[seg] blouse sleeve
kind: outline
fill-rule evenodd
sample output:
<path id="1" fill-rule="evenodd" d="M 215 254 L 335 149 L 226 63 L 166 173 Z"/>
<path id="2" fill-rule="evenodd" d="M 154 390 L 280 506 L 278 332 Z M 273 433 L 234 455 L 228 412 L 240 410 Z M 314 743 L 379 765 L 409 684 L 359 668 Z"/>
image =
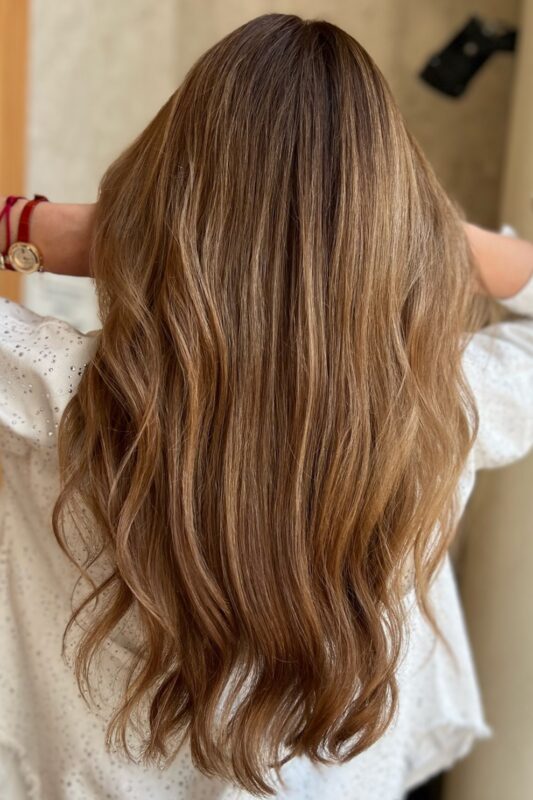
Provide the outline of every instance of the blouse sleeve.
<path id="1" fill-rule="evenodd" d="M 497 468 L 524 457 L 533 448 L 533 275 L 523 288 L 512 297 L 497 302 L 522 318 L 502 322 L 487 326 L 474 334 L 465 350 L 463 363 L 465 374 L 476 397 L 479 416 L 478 434 L 473 447 L 474 469 Z"/>
<path id="2" fill-rule="evenodd" d="M 0 460 L 11 455 L 22 455 L 31 447 L 55 447 L 57 428 L 61 415 L 77 386 L 85 364 L 88 360 L 87 345 L 89 334 L 83 334 L 65 321 L 49 316 L 42 316 L 19 304 L 6 298 L 0 297 Z"/>

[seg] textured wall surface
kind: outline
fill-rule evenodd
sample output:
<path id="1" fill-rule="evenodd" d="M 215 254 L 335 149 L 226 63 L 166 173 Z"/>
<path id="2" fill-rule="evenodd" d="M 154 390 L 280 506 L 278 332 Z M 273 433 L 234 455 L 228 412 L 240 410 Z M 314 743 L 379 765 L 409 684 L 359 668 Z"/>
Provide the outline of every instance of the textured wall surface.
<path id="1" fill-rule="evenodd" d="M 499 224 L 499 199 L 514 63 L 513 54 L 499 53 L 492 57 L 475 77 L 462 97 L 454 99 L 437 92 L 416 77 L 426 60 L 443 46 L 472 14 L 489 21 L 501 20 L 509 24 L 517 24 L 519 0 L 479 0 L 468 4 L 461 0 L 307 0 L 249 0 L 243 2 L 211 0 L 209 15 L 199 14 L 196 0 L 180 0 L 180 71 L 184 71 L 205 49 L 233 28 L 259 14 L 271 11 L 297 14 L 305 18 L 324 18 L 344 28 L 369 51 L 391 85 L 408 125 L 429 157 L 446 189 L 463 205 L 471 220 L 492 228 Z"/>
<path id="2" fill-rule="evenodd" d="M 531 797 L 533 782 L 533 629 L 531 623 L 533 600 L 531 577 L 533 570 L 533 519 L 531 493 L 533 474 L 533 455 L 503 469 L 485 471 L 478 475 L 476 487 L 463 521 L 463 545 L 459 563 L 459 585 L 475 659 L 487 721 L 494 731 L 493 738 L 477 743 L 469 757 L 457 764 L 445 780 L 443 800 L 524 800 Z"/>
<path id="3" fill-rule="evenodd" d="M 516 68 L 516 80 L 513 86 L 513 96 L 509 135 L 507 139 L 507 149 L 502 200 L 502 216 L 510 221 L 521 235 L 533 241 L 533 61 L 533 0 L 525 0 L 520 28 L 521 35 Z"/>
<path id="4" fill-rule="evenodd" d="M 444 186 L 463 206 L 471 220 L 488 227 L 497 227 L 501 223 L 499 212 L 502 172 L 511 101 L 515 56 L 509 53 L 496 53 L 479 71 L 461 98 L 450 98 L 436 92 L 414 77 L 426 59 L 448 41 L 449 35 L 462 27 L 468 16 L 475 15 L 488 21 L 501 20 L 509 24 L 517 24 L 519 8 L 518 0 L 481 0 L 467 4 L 462 0 L 441 0 L 429 3 L 422 0 L 403 0 L 397 6 L 397 41 L 403 42 L 394 55 L 390 80 L 408 124 L 432 162 Z"/>
<path id="5" fill-rule="evenodd" d="M 502 166 L 514 56 L 500 53 L 486 64 L 461 99 L 452 99 L 439 94 L 416 78 L 423 64 L 474 12 L 487 19 L 501 18 L 510 23 L 516 21 L 519 0 L 478 0 L 467 7 L 462 0 L 307 0 L 202 0 L 129 0 L 125 3 L 96 0 L 32 0 L 31 13 L 27 194 L 39 192 L 59 201 L 86 202 L 94 200 L 99 179 L 106 166 L 144 127 L 182 79 L 189 66 L 208 47 L 239 24 L 268 11 L 295 13 L 307 18 L 322 17 L 335 22 L 361 41 L 378 63 L 390 83 L 409 126 L 428 155 L 445 187 L 460 201 L 471 219 L 489 227 L 500 223 L 498 212 Z M 84 330 L 99 326 L 91 281 L 35 274 L 24 279 L 24 301 L 37 311 L 65 317 Z"/>
<path id="6" fill-rule="evenodd" d="M 533 482 L 533 453 L 526 458 L 504 469 L 487 471 L 481 475 L 463 523 L 463 548 L 459 563 L 461 592 L 476 661 L 487 718 L 494 731 L 494 737 L 479 744 L 468 759 L 457 765 L 445 782 L 444 800 L 521 800 L 532 795 L 533 777 L 533 638 L 533 594 L 531 580 L 533 572 L 533 503 L 530 495 Z M 501 214 L 520 234 L 533 240 L 533 52 L 533 0 L 526 0 L 524 5 L 507 149 Z"/>
<path id="7" fill-rule="evenodd" d="M 180 46 L 178 31 L 179 4 L 173 0 L 130 0 L 126 3 L 106 0 L 32 0 L 30 25 L 29 120 L 27 136 L 28 169 L 25 194 L 41 193 L 58 202 L 93 202 L 96 197 L 98 182 L 106 167 L 145 126 L 179 83 L 177 54 Z M 24 302 L 36 311 L 65 318 L 85 331 L 99 326 L 91 280 L 38 274 L 24 277 Z"/>

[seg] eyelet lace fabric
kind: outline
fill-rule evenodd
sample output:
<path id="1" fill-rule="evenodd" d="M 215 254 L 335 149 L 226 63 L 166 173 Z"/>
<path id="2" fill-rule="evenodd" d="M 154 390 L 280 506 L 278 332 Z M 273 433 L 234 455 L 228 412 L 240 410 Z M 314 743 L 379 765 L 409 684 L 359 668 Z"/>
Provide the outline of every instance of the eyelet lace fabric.
<path id="1" fill-rule="evenodd" d="M 57 318 L 41 316 L 16 303 L 0 297 L 0 459 L 2 475 L 0 495 L 0 798 L 9 800 L 240 800 L 251 795 L 200 773 L 193 765 L 186 747 L 165 771 L 128 762 L 104 748 L 104 733 L 120 675 L 135 644 L 135 620 L 130 620 L 102 649 L 98 673 L 99 704 L 90 710 L 79 693 L 73 671 L 60 655 L 63 630 L 70 615 L 72 592 L 79 574 L 57 545 L 51 529 L 51 510 L 59 488 L 55 437 L 61 416 L 95 350 L 99 332 L 85 334 Z M 411 602 L 409 634 L 399 671 L 400 701 L 398 715 L 384 736 L 373 746 L 347 764 L 318 768 L 302 757 L 287 763 L 283 773 L 288 788 L 276 796 L 301 800 L 401 800 L 407 791 L 466 755 L 475 741 L 492 735 L 484 717 L 477 679 L 451 562 L 447 557 L 432 586 L 432 599 L 439 623 L 455 654 L 455 663 Z M 501 466 L 523 457 L 533 446 L 533 284 L 531 280 L 514 298 L 502 304 L 526 316 L 487 327 L 473 337 L 464 354 L 464 370 L 474 391 L 480 414 L 479 434 L 458 487 L 463 510 L 474 485 L 476 470 Z"/>

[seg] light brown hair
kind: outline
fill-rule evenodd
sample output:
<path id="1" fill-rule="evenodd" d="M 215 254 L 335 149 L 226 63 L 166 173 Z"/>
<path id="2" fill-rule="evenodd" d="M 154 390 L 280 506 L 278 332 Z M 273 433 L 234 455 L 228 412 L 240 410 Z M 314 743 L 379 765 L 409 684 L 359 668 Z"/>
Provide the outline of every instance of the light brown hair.
<path id="1" fill-rule="evenodd" d="M 388 727 L 397 707 L 396 669 L 404 637 L 406 570 L 414 564 L 416 596 L 431 619 L 428 589 L 452 537 L 455 523 L 455 489 L 477 429 L 477 409 L 461 368 L 462 349 L 479 321 L 472 291 L 473 264 L 458 209 L 445 193 L 403 121 L 383 76 L 361 45 L 333 23 L 269 13 L 244 24 L 206 51 L 143 132 L 108 168 L 99 187 L 91 264 L 103 320 L 96 351 L 64 413 L 58 433 L 62 490 L 53 512 L 54 533 L 67 552 L 60 528 L 67 508 L 77 499 L 91 512 L 96 551 L 110 555 L 116 567 L 72 616 L 105 591 L 106 603 L 95 615 L 77 653 L 76 674 L 81 687 L 94 654 L 132 606 L 138 611 L 144 646 L 132 659 L 132 677 L 122 708 L 110 722 L 106 741 L 127 748 L 125 732 L 134 707 L 151 698 L 142 755 L 145 763 L 168 763 L 187 738 L 196 767 L 260 795 L 274 792 L 271 775 L 296 754 L 325 762 L 350 759 L 373 744 Z"/>

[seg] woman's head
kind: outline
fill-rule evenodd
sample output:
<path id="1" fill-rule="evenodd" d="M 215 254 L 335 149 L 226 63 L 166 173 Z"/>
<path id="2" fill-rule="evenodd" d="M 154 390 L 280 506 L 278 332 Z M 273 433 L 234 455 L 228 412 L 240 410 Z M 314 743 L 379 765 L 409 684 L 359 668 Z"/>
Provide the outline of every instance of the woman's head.
<path id="1" fill-rule="evenodd" d="M 458 213 L 407 130 L 382 75 L 364 49 L 344 31 L 326 21 L 305 21 L 293 15 L 267 14 L 242 25 L 206 52 L 143 132 L 107 170 L 100 184 L 91 264 L 103 320 L 97 350 L 65 412 L 59 432 L 60 464 L 65 485 L 52 517 L 58 541 L 63 512 L 76 497 L 92 512 L 94 541 L 117 565 L 109 581 L 86 598 L 115 589 L 82 642 L 76 666 L 78 678 L 86 674 L 90 658 L 131 607 L 138 613 L 144 644 L 122 711 L 114 717 L 107 736 L 121 742 L 133 709 L 150 697 L 144 753 L 146 761 L 170 759 L 185 736 L 197 767 L 260 794 L 270 790 L 270 771 L 298 753 L 318 761 L 345 760 L 370 746 L 388 726 L 396 707 L 396 668 L 402 642 L 405 569 L 414 564 L 417 595 L 428 616 L 427 588 L 453 532 L 453 493 L 477 428 L 477 413 L 461 371 L 462 334 L 475 325 L 471 260 Z"/>

